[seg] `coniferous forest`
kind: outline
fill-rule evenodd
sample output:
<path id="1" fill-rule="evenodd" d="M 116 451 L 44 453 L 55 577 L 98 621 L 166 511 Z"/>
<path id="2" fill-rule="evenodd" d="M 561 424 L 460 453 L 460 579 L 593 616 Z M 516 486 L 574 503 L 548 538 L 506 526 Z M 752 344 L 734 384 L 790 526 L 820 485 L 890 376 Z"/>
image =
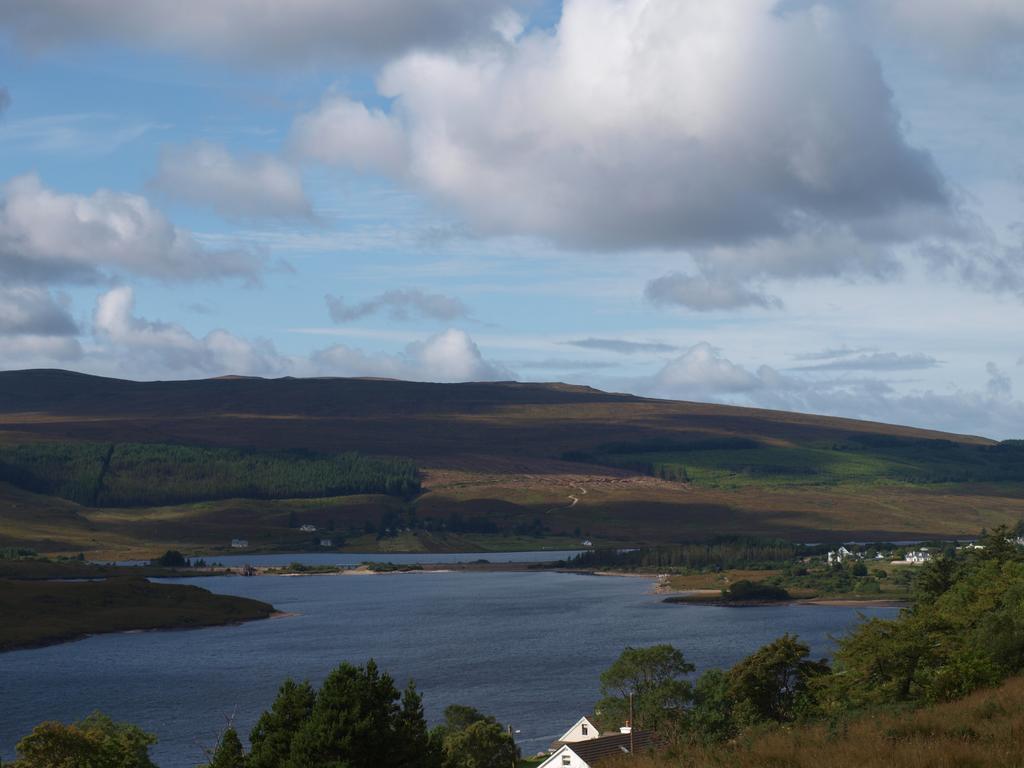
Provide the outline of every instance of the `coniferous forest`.
<path id="1" fill-rule="evenodd" d="M 39 443 L 0 447 L 0 480 L 32 492 L 53 495 L 87 506 L 125 507 L 166 505 L 229 498 L 275 499 L 292 498 L 315 498 L 356 494 L 384 494 L 407 497 L 420 492 L 420 476 L 415 464 L 405 459 L 366 456 L 355 452 L 328 454 L 297 450 L 268 451 L 159 444 L 65 443 Z"/>

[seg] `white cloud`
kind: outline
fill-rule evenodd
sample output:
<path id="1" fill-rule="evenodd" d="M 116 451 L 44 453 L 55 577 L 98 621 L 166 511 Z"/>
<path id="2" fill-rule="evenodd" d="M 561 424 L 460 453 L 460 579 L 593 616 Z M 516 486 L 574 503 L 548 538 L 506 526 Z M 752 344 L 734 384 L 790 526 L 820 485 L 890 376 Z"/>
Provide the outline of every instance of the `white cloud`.
<path id="1" fill-rule="evenodd" d="M 693 346 L 682 355 L 666 364 L 652 379 L 641 385 L 647 391 L 663 397 L 686 399 L 693 399 L 752 392 L 762 387 L 764 383 L 758 374 L 754 374 L 724 358 L 720 351 L 706 342 L 702 342 Z"/>
<path id="2" fill-rule="evenodd" d="M 543 235 L 565 245 L 590 248 L 683 247 L 746 243 L 828 227 L 861 239 L 901 240 L 915 237 L 948 206 L 944 184 L 928 156 L 906 145 L 890 93 L 871 54 L 851 39 L 839 17 L 821 8 L 779 12 L 771 0 L 567 0 L 556 32 L 536 31 L 509 42 L 450 54 L 413 53 L 386 68 L 378 81 L 381 95 L 394 100 L 389 114 L 370 112 L 334 98 L 297 122 L 296 137 L 303 137 L 311 123 L 330 145 L 332 110 L 343 103 L 336 129 L 338 146 L 369 146 L 358 162 L 380 159 L 381 170 L 392 171 L 396 158 L 405 157 L 404 178 L 453 205 L 481 232 Z M 351 152 L 341 151 L 333 159 L 352 166 Z M 405 145 L 395 136 L 401 125 Z M 313 155 L 330 161 L 331 152 Z"/>
<path id="3" fill-rule="evenodd" d="M 473 339 L 462 330 L 449 329 L 424 340 L 410 343 L 400 355 L 368 355 L 360 350 L 344 345 L 335 345 L 315 353 L 311 359 L 312 365 L 324 375 L 363 376 L 378 376 L 419 381 L 448 382 L 501 380 L 515 379 L 515 374 L 501 365 L 485 359 Z"/>
<path id="4" fill-rule="evenodd" d="M 37 176 L 31 174 L 10 179 L 2 188 L 3 198 L 0 202 L 0 276 L 9 281 L 33 282 L 52 281 L 95 281 L 107 271 L 124 272 L 167 280 L 184 280 L 225 277 L 254 278 L 262 268 L 262 260 L 251 253 L 239 251 L 211 251 L 201 246 L 189 232 L 172 224 L 143 197 L 101 189 L 91 195 L 64 194 L 45 188 Z"/>
<path id="5" fill-rule="evenodd" d="M 783 375 L 771 367 L 762 365 L 755 372 L 724 357 L 721 351 L 702 341 L 649 378 L 632 381 L 630 389 L 640 393 L 675 399 L 696 399 L 807 413 L 836 416 L 1001 438 L 1024 436 L 1024 403 L 1013 398 L 1011 378 L 992 362 L 985 365 L 989 380 L 983 392 L 958 388 L 946 392 L 937 392 L 933 389 L 899 390 L 892 383 L 878 378 L 821 378 L 815 375 Z"/>
<path id="6" fill-rule="evenodd" d="M 58 301 L 47 291 L 41 288 L 25 286 L 0 287 L 0 336 L 23 335 L 33 335 L 51 337 L 62 337 L 73 336 L 78 333 L 77 325 L 69 313 L 66 301 Z"/>
<path id="7" fill-rule="evenodd" d="M 408 380 L 449 382 L 512 379 L 514 374 L 499 364 L 486 360 L 471 337 L 462 330 L 451 329 L 409 344 L 398 354 L 368 354 L 358 349 L 340 344 L 316 351 L 307 358 L 280 355 L 271 342 L 264 340 L 247 340 L 220 328 L 199 338 L 178 324 L 150 320 L 135 314 L 133 288 L 121 286 L 100 295 L 94 314 L 94 333 L 99 347 L 91 358 L 101 367 L 127 376 L 149 378 L 164 376 L 171 378 L 233 374 L 269 376 L 365 376 L 399 378 Z"/>
<path id="8" fill-rule="evenodd" d="M 494 16 L 513 0 L 415 0 L 289 0 L 253 2 L 249 0 L 207 0 L 182 5 L 159 0 L 88 0 L 5 0 L 0 6 L 0 24 L 20 43 L 35 48 L 92 40 L 112 40 L 132 46 L 195 52 L 211 57 L 249 60 L 264 65 L 286 62 L 340 61 L 395 55 L 412 48 L 448 46 L 481 35 L 491 34 Z"/>
<path id="9" fill-rule="evenodd" d="M 263 153 L 238 158 L 221 146 L 202 141 L 183 147 L 168 147 L 162 152 L 158 171 L 153 183 L 156 188 L 172 197 L 210 208 L 227 217 L 311 217 L 312 207 L 306 196 L 300 175 L 295 168 L 275 157 Z"/>
<path id="10" fill-rule="evenodd" d="M 94 332 L 101 343 L 106 345 L 105 354 L 120 367 L 129 371 L 146 371 L 149 378 L 156 372 L 171 372 L 177 375 L 218 375 L 225 374 L 262 375 L 280 375 L 286 371 L 289 364 L 287 360 L 279 356 L 268 341 L 249 342 L 222 330 L 215 330 L 201 338 L 195 337 L 180 325 L 150 320 L 134 315 L 134 292 L 129 286 L 119 286 L 99 296 L 94 315 Z"/>
<path id="11" fill-rule="evenodd" d="M 348 166 L 360 171 L 377 170 L 397 174 L 402 172 L 406 163 L 406 145 L 402 127 L 396 119 L 378 109 L 371 109 L 342 95 L 328 94 L 315 111 L 299 116 L 294 122 L 290 143 L 292 151 L 303 158 L 331 164 Z"/>
<path id="12" fill-rule="evenodd" d="M 0 359 L 4 370 L 51 367 L 56 363 L 63 364 L 78 363 L 83 357 L 83 350 L 78 340 L 73 337 L 29 334 L 10 336 L 0 335 Z"/>
<path id="13" fill-rule="evenodd" d="M 466 317 L 469 311 L 465 304 L 457 298 L 435 293 L 431 293 L 418 289 L 388 290 L 366 301 L 353 304 L 346 304 L 342 297 L 327 294 L 325 299 L 331 319 L 337 323 L 344 323 L 363 318 L 381 311 L 387 311 L 393 320 L 407 320 L 413 317 L 417 317 L 448 321 Z"/>

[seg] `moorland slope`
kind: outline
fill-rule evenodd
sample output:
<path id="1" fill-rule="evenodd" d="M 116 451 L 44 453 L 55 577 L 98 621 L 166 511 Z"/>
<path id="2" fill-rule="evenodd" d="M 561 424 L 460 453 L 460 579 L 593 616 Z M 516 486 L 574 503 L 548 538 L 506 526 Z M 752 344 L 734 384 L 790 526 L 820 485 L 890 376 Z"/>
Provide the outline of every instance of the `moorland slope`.
<path id="1" fill-rule="evenodd" d="M 315 544 L 295 523 L 313 524 L 356 549 L 461 550 L 568 546 L 585 537 L 607 544 L 657 543 L 725 534 L 775 535 L 804 540 L 962 536 L 1024 517 L 1024 452 L 1019 444 L 871 422 L 720 405 L 650 399 L 569 385 L 512 382 L 436 384 L 373 379 L 268 379 L 233 377 L 197 381 L 133 382 L 55 370 L 0 371 L 0 516 L 0 545 L 31 546 L 45 551 L 158 552 L 170 546 L 214 552 L 234 537 L 247 537 L 253 547 L 294 549 Z M 304 461 L 298 482 L 331 457 L 356 454 L 378 461 L 414 463 L 420 486 L 392 492 L 389 481 L 359 487 L 322 481 L 278 499 L 235 485 L 219 494 L 211 478 L 178 477 L 169 456 L 184 450 L 213 459 L 193 462 L 241 469 Z M 61 478 L 40 477 L 67 462 L 51 460 L 53 450 L 100 462 L 93 499 L 59 491 Z M 149 476 L 183 491 L 156 499 L 113 493 L 112 489 L 139 488 Z M 343 495 L 319 496 L 334 486 L 351 489 Z M 117 461 L 143 451 L 146 461 Z M 48 467 L 37 457 L 51 451 Z"/>

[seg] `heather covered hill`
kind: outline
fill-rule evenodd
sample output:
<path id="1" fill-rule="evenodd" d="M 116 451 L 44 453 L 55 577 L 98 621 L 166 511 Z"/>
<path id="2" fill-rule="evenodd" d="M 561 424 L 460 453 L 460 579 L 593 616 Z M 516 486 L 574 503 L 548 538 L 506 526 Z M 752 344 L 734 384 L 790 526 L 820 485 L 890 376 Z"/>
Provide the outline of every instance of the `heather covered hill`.
<path id="1" fill-rule="evenodd" d="M 349 547 L 463 550 L 577 545 L 585 537 L 608 545 L 680 541 L 720 534 L 757 534 L 816 541 L 826 538 L 907 538 L 968 535 L 1024 517 L 1024 451 L 1020 444 L 877 423 L 713 404 L 659 400 L 566 385 L 506 382 L 438 384 L 376 379 L 267 379 L 232 377 L 193 381 L 134 382 L 53 370 L 0 372 L 0 516 L 0 543 L 54 550 L 145 548 L 216 548 L 237 535 L 260 541 L 272 549 L 310 543 L 293 530 L 296 519 L 329 529 Z M 359 455 L 360 466 L 388 468 L 397 480 L 352 481 L 346 455 Z M 247 474 L 270 467 L 287 474 L 288 482 L 247 482 Z M 167 462 L 176 455 L 189 455 L 195 470 L 184 471 Z M 89 478 L 60 476 L 64 466 Z M 146 461 L 123 460 L 144 450 Z M 156 482 L 160 493 L 141 492 Z"/>

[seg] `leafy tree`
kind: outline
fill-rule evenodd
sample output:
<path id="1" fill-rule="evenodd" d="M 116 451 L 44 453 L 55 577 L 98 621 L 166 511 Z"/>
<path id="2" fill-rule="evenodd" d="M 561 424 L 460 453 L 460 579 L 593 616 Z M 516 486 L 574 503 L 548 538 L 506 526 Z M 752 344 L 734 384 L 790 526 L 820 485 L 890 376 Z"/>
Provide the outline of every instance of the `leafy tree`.
<path id="1" fill-rule="evenodd" d="M 285 765 L 290 756 L 293 736 L 309 716 L 315 702 L 316 694 L 308 682 L 296 683 L 291 680 L 286 680 L 279 689 L 279 693 L 270 710 L 263 713 L 250 734 L 251 751 L 248 760 L 248 768 L 278 768 Z"/>
<path id="2" fill-rule="evenodd" d="M 444 753 L 443 768 L 502 768 L 516 765 L 519 757 L 519 751 L 512 737 L 495 721 L 479 720 L 460 730 L 448 735 L 443 744 Z"/>
<path id="3" fill-rule="evenodd" d="M 785 722 L 795 719 L 799 711 L 808 704 L 809 682 L 829 671 L 825 661 L 816 662 L 808 660 L 810 650 L 807 645 L 799 642 L 797 637 L 787 634 L 763 647 L 733 667 L 729 672 L 729 694 L 734 703 L 733 711 L 738 723 L 751 724 L 767 721 Z"/>
<path id="4" fill-rule="evenodd" d="M 246 761 L 242 744 L 234 727 L 229 727 L 223 734 L 207 768 L 246 768 Z"/>
<path id="5" fill-rule="evenodd" d="M 499 768 L 514 765 L 518 758 L 519 752 L 513 738 L 499 725 L 494 717 L 487 715 L 472 707 L 456 704 L 445 707 L 444 722 L 432 731 L 432 737 L 442 756 L 442 768 Z"/>
<path id="6" fill-rule="evenodd" d="M 16 748 L 19 758 L 15 765 L 21 768 L 156 768 L 148 754 L 149 747 L 156 742 L 156 737 L 133 725 L 118 723 L 100 712 L 95 712 L 79 722 L 67 725 L 52 721 L 42 723 L 18 743 Z"/>
<path id="7" fill-rule="evenodd" d="M 705 742 L 723 741 L 735 735 L 737 730 L 732 713 L 733 704 L 730 693 L 730 680 L 727 671 L 716 669 L 709 669 L 698 678 L 694 687 L 694 703 L 690 715 L 690 729 L 697 740 Z"/>
<path id="8" fill-rule="evenodd" d="M 686 661 L 681 651 L 668 644 L 662 644 L 644 648 L 626 647 L 618 659 L 600 676 L 602 697 L 596 708 L 601 725 L 608 728 L 620 726 L 629 718 L 629 696 L 633 694 L 634 727 L 667 731 L 681 727 L 693 696 L 692 685 L 684 677 L 694 671 L 695 666 Z"/>

